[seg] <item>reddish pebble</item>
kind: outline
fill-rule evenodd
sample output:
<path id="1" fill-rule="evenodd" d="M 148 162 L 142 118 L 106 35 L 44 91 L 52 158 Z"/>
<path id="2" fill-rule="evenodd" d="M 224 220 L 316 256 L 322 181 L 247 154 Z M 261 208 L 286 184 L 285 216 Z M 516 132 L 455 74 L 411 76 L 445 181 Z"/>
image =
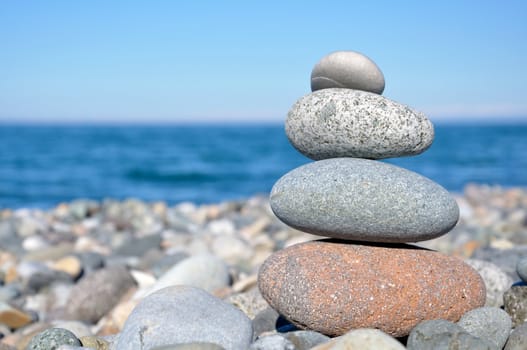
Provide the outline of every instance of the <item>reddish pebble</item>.
<path id="1" fill-rule="evenodd" d="M 258 280 L 260 291 L 269 304 L 298 327 L 317 331 L 332 336 L 337 336 L 357 328 L 376 328 L 396 337 L 408 335 L 412 328 L 423 320 L 442 319 L 456 322 L 467 311 L 484 305 L 486 297 L 485 285 L 477 272 L 458 258 L 408 245 L 358 244 L 333 240 L 321 240 L 295 245 L 275 253 L 266 260 L 260 270 Z"/>

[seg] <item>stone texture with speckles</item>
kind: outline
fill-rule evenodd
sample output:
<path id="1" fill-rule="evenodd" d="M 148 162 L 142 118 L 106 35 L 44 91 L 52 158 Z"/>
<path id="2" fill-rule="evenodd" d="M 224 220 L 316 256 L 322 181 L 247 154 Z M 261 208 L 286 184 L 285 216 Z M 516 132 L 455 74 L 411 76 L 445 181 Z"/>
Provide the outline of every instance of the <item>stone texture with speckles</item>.
<path id="1" fill-rule="evenodd" d="M 312 159 L 316 160 L 339 157 L 351 157 L 377 159 L 415 155 L 423 152 L 432 144 L 434 137 L 434 127 L 424 114 L 414 111 L 409 107 L 376 94 L 357 90 L 345 89 L 323 89 L 307 95 L 299 99 L 289 111 L 285 125 L 286 134 L 290 142 L 299 152 Z"/>
<path id="2" fill-rule="evenodd" d="M 155 347 L 185 343 L 207 342 L 217 344 L 226 349 L 239 350 L 244 350 L 248 349 L 253 338 L 253 329 L 250 319 L 240 310 L 199 288 L 187 286 L 172 286 L 160 290 L 145 297 L 129 316 L 112 350 L 124 350 L 151 349 Z"/>
<path id="3" fill-rule="evenodd" d="M 376 328 L 396 337 L 407 335 L 421 321 L 431 319 L 444 319 L 456 322 L 466 311 L 485 305 L 485 285 L 476 271 L 459 259 L 409 245 L 388 245 L 362 244 L 333 240 L 322 240 L 295 245 L 275 253 L 266 260 L 260 269 L 258 281 L 260 291 L 269 304 L 285 317 L 300 328 L 311 329 L 327 335 L 341 335 L 354 328 Z"/>
<path id="4" fill-rule="evenodd" d="M 362 90 L 372 92 L 378 94 L 382 94 L 385 86 L 385 80 L 382 72 L 376 64 L 368 57 L 358 52 L 352 51 L 336 51 L 325 56 L 314 67 L 311 74 L 311 91 L 330 88 L 344 88 Z"/>
<path id="5" fill-rule="evenodd" d="M 427 178 L 405 169 L 378 161 L 350 158 L 333 158 L 310 163 L 293 170 L 278 180 L 271 191 L 270 200 L 271 207 L 276 216 L 285 223 L 299 230 L 318 235 L 343 239 L 378 242 L 415 242 L 435 238 L 449 231 L 457 222 L 459 215 L 457 203 L 445 189 Z"/>

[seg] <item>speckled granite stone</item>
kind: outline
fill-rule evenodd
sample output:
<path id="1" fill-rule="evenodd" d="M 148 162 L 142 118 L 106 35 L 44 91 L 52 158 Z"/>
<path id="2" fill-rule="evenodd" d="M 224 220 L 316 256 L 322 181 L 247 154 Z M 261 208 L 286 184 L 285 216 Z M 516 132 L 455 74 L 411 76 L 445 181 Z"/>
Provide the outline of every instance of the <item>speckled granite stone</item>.
<path id="1" fill-rule="evenodd" d="M 377 161 L 349 158 L 335 158 L 310 163 L 295 169 L 283 176 L 273 187 L 270 197 L 270 204 L 275 215 L 286 224 L 302 231 L 318 235 L 353 240 L 380 242 L 413 242 L 431 239 L 447 232 L 457 223 L 459 210 L 456 202 L 445 189 L 428 179 L 405 169 Z"/>
<path id="2" fill-rule="evenodd" d="M 311 74 L 311 91 L 330 88 L 347 88 L 367 91 L 378 94 L 382 94 L 385 86 L 385 80 L 382 72 L 376 64 L 368 57 L 358 52 L 352 51 L 336 51 L 325 56 L 314 67 Z"/>
<path id="3" fill-rule="evenodd" d="M 514 282 L 511 277 L 502 270 L 499 266 L 487 261 L 476 259 L 468 259 L 464 261 L 476 270 L 482 277 L 486 286 L 487 294 L 487 300 L 485 306 L 501 307 L 503 304 L 503 294 L 511 287 Z"/>
<path id="4" fill-rule="evenodd" d="M 516 327 L 526 322 L 527 322 L 527 286 L 519 285 L 517 286 L 513 286 L 508 290 L 504 294 L 504 309 L 511 317 L 513 327 Z"/>
<path id="5" fill-rule="evenodd" d="M 350 89 L 324 89 L 307 95 L 301 98 L 293 105 L 288 114 L 285 125 L 286 134 L 290 142 L 299 152 L 312 159 L 316 160 L 339 157 L 351 157 L 377 159 L 415 155 L 423 152 L 432 144 L 434 137 L 434 127 L 424 114 L 415 111 L 408 107 L 376 94 Z"/>
<path id="6" fill-rule="evenodd" d="M 26 348 L 26 350 L 45 350 L 56 349 L 62 345 L 81 346 L 81 343 L 77 337 L 71 332 L 65 329 L 57 328 L 50 328 L 35 336 L 31 341 Z"/>
<path id="7" fill-rule="evenodd" d="M 457 258 L 407 245 L 354 244 L 335 240 L 324 240 L 304 243 L 292 246 L 271 255 L 261 267 L 258 280 L 260 291 L 272 307 L 300 328 L 312 329 L 327 335 L 341 335 L 353 328 L 377 328 L 393 336 L 406 336 L 415 325 L 424 320 L 440 318 L 456 322 L 467 311 L 483 305 L 485 301 L 485 285 L 477 272 Z"/>

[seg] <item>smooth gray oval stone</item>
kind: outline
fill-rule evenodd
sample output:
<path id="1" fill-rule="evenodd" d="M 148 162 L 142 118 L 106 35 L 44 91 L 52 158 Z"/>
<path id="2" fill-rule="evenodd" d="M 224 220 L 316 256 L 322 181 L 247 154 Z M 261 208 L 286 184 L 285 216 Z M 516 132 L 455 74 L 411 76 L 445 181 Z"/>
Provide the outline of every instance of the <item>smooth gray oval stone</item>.
<path id="1" fill-rule="evenodd" d="M 377 65 L 368 57 L 360 53 L 352 51 L 336 51 L 322 58 L 314 67 L 311 74 L 311 91 L 329 88 L 347 88 L 367 91 L 378 94 L 382 94 L 385 86 L 385 82 L 383 74 Z"/>
<path id="2" fill-rule="evenodd" d="M 377 161 L 352 158 L 334 158 L 310 163 L 297 168 L 284 175 L 273 187 L 270 197 L 271 208 L 277 217 L 288 225 L 302 231 L 322 236 L 352 240 L 376 242 L 414 242 L 435 238 L 449 231 L 458 222 L 459 210 L 456 202 L 444 188 L 429 179 L 403 168 Z"/>
<path id="3" fill-rule="evenodd" d="M 150 349 L 155 347 L 185 343 L 196 343 L 203 342 L 216 344 L 226 349 L 239 350 L 244 350 L 248 349 L 253 338 L 253 331 L 250 319 L 242 312 L 235 307 L 210 294 L 199 288 L 187 286 L 172 286 L 160 290 L 144 298 L 128 317 L 113 349 L 120 350 Z"/>
<path id="4" fill-rule="evenodd" d="M 285 124 L 286 135 L 291 143 L 299 152 L 312 159 L 316 160 L 339 157 L 352 157 L 372 159 L 379 159 L 415 155 L 423 152 L 430 147 L 434 139 L 434 130 L 433 125 L 424 114 L 415 111 L 407 106 L 388 99 L 382 96 L 363 91 L 346 89 L 325 89 L 303 96 L 293 105 L 288 114 Z"/>
<path id="5" fill-rule="evenodd" d="M 523 324 L 515 328 L 513 332 L 510 335 L 505 346 L 504 350 L 525 350 L 527 347 L 527 323 L 523 323 Z"/>
<path id="6" fill-rule="evenodd" d="M 518 261 L 516 267 L 516 271 L 522 281 L 527 282 L 527 256 L 522 256 Z"/>
<path id="7" fill-rule="evenodd" d="M 472 335 L 495 345 L 497 349 L 502 349 L 507 341 L 512 327 L 511 317 L 503 309 L 496 307 L 480 307 L 472 310 L 464 314 L 461 318 L 458 323 L 465 331 Z"/>

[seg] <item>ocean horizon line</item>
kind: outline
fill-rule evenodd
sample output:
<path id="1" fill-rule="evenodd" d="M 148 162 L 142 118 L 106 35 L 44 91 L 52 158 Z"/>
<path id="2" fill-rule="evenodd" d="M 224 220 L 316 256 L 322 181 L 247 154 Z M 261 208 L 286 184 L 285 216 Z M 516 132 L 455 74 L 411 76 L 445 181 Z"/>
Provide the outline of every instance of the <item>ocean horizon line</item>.
<path id="1" fill-rule="evenodd" d="M 281 120 L 263 120 L 259 119 L 229 120 L 207 120 L 203 119 L 189 120 L 129 120 L 125 121 L 117 120 L 14 120 L 6 120 L 0 119 L 0 127 L 84 127 L 144 127 L 156 127 L 165 126 L 182 127 L 187 126 L 220 127 L 224 126 L 229 127 L 274 126 L 283 126 L 285 117 Z M 527 125 L 527 115 L 520 117 L 513 117 L 503 116 L 490 118 L 484 117 L 480 118 L 470 117 L 466 117 L 438 119 L 429 118 L 435 126 L 464 125 L 470 126 L 515 125 Z"/>

